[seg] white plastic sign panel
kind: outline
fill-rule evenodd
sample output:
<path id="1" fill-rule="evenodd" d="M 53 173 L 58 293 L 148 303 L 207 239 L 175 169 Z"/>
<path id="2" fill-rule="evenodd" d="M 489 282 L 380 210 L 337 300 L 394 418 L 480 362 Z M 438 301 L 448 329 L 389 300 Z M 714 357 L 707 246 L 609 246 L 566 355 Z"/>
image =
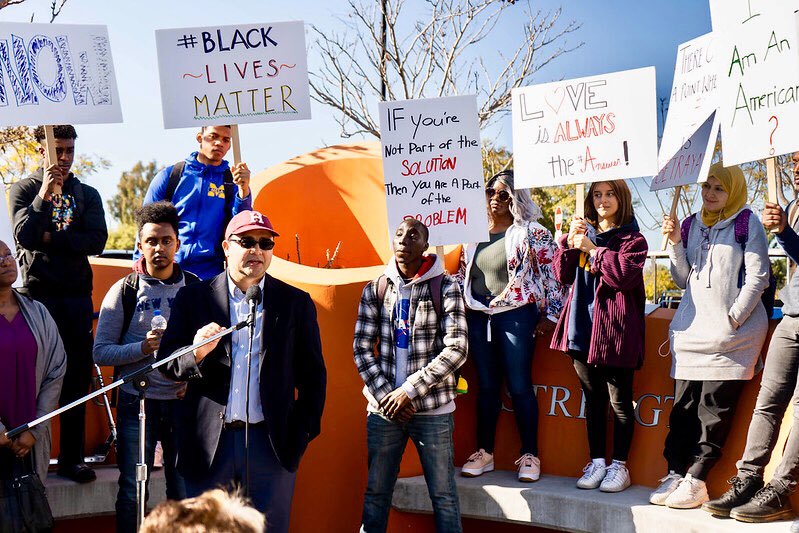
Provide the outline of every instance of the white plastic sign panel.
<path id="1" fill-rule="evenodd" d="M 794 12 L 796 2 L 752 0 L 711 0 L 710 4 L 720 71 L 720 92 L 719 117 L 723 142 L 723 162 L 727 166 L 758 160 L 790 152 L 799 148 L 799 79 L 799 43 Z"/>
<path id="2" fill-rule="evenodd" d="M 384 176 L 388 215 L 388 226 L 391 234 L 405 218 L 417 218 L 429 228 L 431 246 L 488 241 L 488 225 L 476 99 L 474 95 L 386 102 L 378 103 L 380 121 Z"/>
<path id="3" fill-rule="evenodd" d="M 106 25 L 80 25 L 0 23 L 0 126 L 9 126 L 70 123 L 78 124 L 123 122 L 109 38 Z"/>
<path id="4" fill-rule="evenodd" d="M 659 167 L 661 171 L 667 165 L 706 120 L 718 107 L 718 56 L 713 49 L 713 33 L 708 33 L 678 46 L 671 95 L 659 153 Z"/>
<path id="5" fill-rule="evenodd" d="M 164 125 L 166 129 L 221 124 L 238 124 L 311 119 L 308 72 L 303 21 L 260 23 L 156 30 L 156 35 Z"/>
<path id="6" fill-rule="evenodd" d="M 715 111 L 705 121 L 683 145 L 679 148 L 677 152 L 661 169 L 657 175 L 652 178 L 649 189 L 654 191 L 706 181 L 719 129 Z"/>
<path id="7" fill-rule="evenodd" d="M 649 176 L 657 174 L 657 126 L 655 72 L 654 67 L 638 69 L 537 85 L 512 90 L 512 115 L 515 180 L 519 187 L 540 187 Z"/>

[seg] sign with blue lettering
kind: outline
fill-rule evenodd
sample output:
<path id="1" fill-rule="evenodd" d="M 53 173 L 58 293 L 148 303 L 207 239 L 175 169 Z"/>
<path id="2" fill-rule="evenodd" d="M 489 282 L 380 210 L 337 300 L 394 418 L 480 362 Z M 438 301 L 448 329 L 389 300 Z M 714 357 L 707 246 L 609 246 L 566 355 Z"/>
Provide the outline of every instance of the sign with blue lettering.
<path id="1" fill-rule="evenodd" d="M 0 23 L 0 126 L 70 123 L 74 124 L 123 122 L 108 34 L 106 26 L 11 23 Z"/>
<path id="2" fill-rule="evenodd" d="M 193 127 L 220 124 L 238 124 L 294 120 L 311 118 L 309 85 L 303 21 L 264 23 L 156 30 L 156 34 L 164 124 L 165 128 Z"/>

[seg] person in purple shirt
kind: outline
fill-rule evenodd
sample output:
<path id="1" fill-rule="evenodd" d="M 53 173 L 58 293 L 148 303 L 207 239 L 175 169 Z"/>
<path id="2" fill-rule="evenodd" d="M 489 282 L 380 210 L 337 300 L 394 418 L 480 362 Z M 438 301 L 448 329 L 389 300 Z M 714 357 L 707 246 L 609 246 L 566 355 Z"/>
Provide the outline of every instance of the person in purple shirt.
<path id="1" fill-rule="evenodd" d="M 66 367 L 66 354 L 55 323 L 44 305 L 20 294 L 12 286 L 17 278 L 17 267 L 14 254 L 4 242 L 0 241 L 0 480 L 9 479 L 22 469 L 32 469 L 42 480 L 46 477 L 50 456 L 50 426 L 48 422 L 36 426 L 12 439 L 5 436 L 8 431 L 53 411 L 57 406 Z M 24 459 L 25 463 L 21 464 L 18 458 Z M 1 521 L 10 517 L 0 516 Z"/>
<path id="2" fill-rule="evenodd" d="M 574 217 L 567 236 L 561 237 L 554 261 L 555 278 L 565 285 L 571 286 L 568 301 L 556 327 L 550 347 L 570 355 L 584 394 L 590 458 L 576 487 L 583 489 L 599 489 L 604 492 L 619 492 L 630 486 L 630 477 L 626 465 L 634 430 L 633 381 L 634 372 L 643 363 L 645 294 L 643 273 L 648 247 L 634 216 L 631 193 L 624 180 L 594 182 L 590 187 L 585 202 L 585 219 Z M 614 417 L 612 463 L 606 464 L 607 411 L 610 403 Z"/>

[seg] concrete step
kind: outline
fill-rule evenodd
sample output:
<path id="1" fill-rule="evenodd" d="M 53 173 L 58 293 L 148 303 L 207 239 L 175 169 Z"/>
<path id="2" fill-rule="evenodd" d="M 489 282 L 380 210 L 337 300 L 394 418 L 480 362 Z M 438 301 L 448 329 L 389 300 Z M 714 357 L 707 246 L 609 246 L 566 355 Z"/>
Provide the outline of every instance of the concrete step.
<path id="1" fill-rule="evenodd" d="M 49 473 L 45 483 L 48 499 L 54 518 L 75 518 L 100 515 L 114 514 L 118 485 L 119 470 L 114 466 L 96 467 L 97 481 L 85 484 L 79 484 L 65 478 L 58 476 L 54 473 Z M 150 488 L 149 508 L 165 500 L 165 482 L 163 470 L 159 469 L 150 474 L 149 490 Z"/>
<path id="2" fill-rule="evenodd" d="M 543 475 L 536 483 L 522 483 L 517 480 L 516 471 L 494 471 L 475 478 L 456 477 L 462 516 L 492 521 L 525 524 L 562 531 L 619 533 L 636 532 L 681 533 L 720 533 L 735 532 L 758 533 L 788 533 L 791 522 L 785 521 L 766 524 L 747 524 L 728 519 L 718 519 L 699 509 L 679 510 L 648 504 L 648 498 L 652 488 L 635 485 L 620 493 L 609 494 L 594 490 L 580 490 L 575 487 L 576 478 Z M 423 476 L 398 479 L 391 504 L 398 510 L 406 512 L 432 513 L 432 508 Z"/>

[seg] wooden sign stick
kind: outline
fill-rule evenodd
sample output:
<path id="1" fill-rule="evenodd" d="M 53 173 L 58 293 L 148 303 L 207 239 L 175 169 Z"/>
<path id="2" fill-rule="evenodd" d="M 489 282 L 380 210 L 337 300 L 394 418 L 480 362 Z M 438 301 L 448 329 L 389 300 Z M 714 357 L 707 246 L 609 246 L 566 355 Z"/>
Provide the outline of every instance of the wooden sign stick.
<path id="1" fill-rule="evenodd" d="M 585 185 L 584 183 L 577 183 L 575 191 L 575 200 L 576 204 L 574 213 L 576 217 L 584 218 Z"/>
<path id="2" fill-rule="evenodd" d="M 54 132 L 52 124 L 44 126 L 46 150 L 46 162 L 45 167 L 58 164 L 58 160 L 55 142 Z M 53 190 L 53 194 L 62 194 L 62 189 L 60 186 L 56 185 Z"/>
<path id="3" fill-rule="evenodd" d="M 677 209 L 680 197 L 682 186 L 677 186 L 675 189 L 671 207 L 669 214 L 670 218 L 677 220 Z M 668 241 L 668 235 L 663 235 L 661 247 L 661 251 L 665 251 L 667 249 Z"/>
<path id="4" fill-rule="evenodd" d="M 237 124 L 230 125 L 231 131 L 231 146 L 233 153 L 233 160 L 234 166 L 241 162 L 241 154 L 240 141 L 239 128 Z"/>
<path id="5" fill-rule="evenodd" d="M 767 191 L 767 198 L 768 202 L 778 204 L 778 195 L 777 190 L 779 186 L 778 181 L 778 176 L 777 161 L 776 157 L 770 157 L 766 159 Z M 777 227 L 769 229 L 772 233 L 776 232 Z"/>

